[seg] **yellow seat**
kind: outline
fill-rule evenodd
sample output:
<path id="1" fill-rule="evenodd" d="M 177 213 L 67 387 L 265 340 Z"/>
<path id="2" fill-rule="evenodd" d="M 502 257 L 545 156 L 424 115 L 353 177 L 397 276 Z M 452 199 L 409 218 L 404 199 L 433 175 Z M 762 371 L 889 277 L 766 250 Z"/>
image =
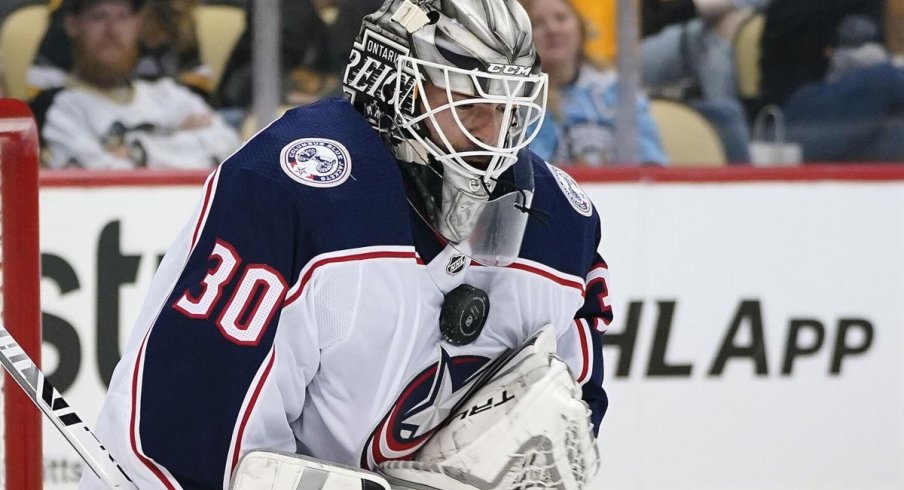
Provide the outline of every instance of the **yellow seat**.
<path id="1" fill-rule="evenodd" d="M 765 16 L 761 14 L 753 14 L 740 24 L 733 40 L 732 45 L 736 76 L 738 81 L 738 90 L 741 97 L 745 99 L 757 99 L 760 94 L 761 72 L 760 66 L 761 50 L 761 41 L 765 24 Z"/>
<path id="2" fill-rule="evenodd" d="M 904 0 L 886 0 L 886 5 L 884 14 L 885 22 L 884 31 L 886 39 L 885 43 L 889 51 L 894 57 L 904 59 Z"/>
<path id="3" fill-rule="evenodd" d="M 32 63 L 48 24 L 49 11 L 46 5 L 28 5 L 15 10 L 7 16 L 0 27 L 0 56 L 3 66 L 3 91 L 6 96 L 24 100 L 29 97 L 26 80 L 27 72 Z"/>
<path id="4" fill-rule="evenodd" d="M 199 48 L 199 54 L 202 62 L 211 69 L 210 80 L 211 86 L 214 90 L 218 84 L 234 47 L 246 27 L 246 17 L 244 8 L 230 5 L 214 5 L 202 4 L 195 7 L 195 15 Z"/>
<path id="5" fill-rule="evenodd" d="M 717 132 L 709 121 L 693 108 L 683 103 L 664 99 L 653 99 L 650 104 L 650 113 L 658 128 L 664 150 L 669 158 L 671 167 L 714 167 L 726 165 L 727 160 L 725 151 Z"/>

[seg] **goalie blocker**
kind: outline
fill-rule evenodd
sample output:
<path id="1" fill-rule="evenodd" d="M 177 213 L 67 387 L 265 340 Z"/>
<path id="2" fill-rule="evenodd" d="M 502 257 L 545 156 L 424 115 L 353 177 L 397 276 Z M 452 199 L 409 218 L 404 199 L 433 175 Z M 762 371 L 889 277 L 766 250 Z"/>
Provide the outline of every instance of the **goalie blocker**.
<path id="1" fill-rule="evenodd" d="M 590 421 L 590 410 L 581 399 L 581 391 L 564 362 L 555 356 L 556 341 L 553 329 L 547 326 L 518 349 L 501 359 L 490 378 L 455 410 L 447 422 L 416 455 L 414 461 L 392 461 L 381 464 L 382 476 L 365 470 L 323 462 L 299 455 L 268 451 L 254 451 L 244 457 L 237 468 L 232 490 L 284 490 L 307 489 L 332 490 L 424 490 L 437 489 L 450 490 L 546 488 L 569 490 L 585 488 L 599 468 L 599 456 Z"/>

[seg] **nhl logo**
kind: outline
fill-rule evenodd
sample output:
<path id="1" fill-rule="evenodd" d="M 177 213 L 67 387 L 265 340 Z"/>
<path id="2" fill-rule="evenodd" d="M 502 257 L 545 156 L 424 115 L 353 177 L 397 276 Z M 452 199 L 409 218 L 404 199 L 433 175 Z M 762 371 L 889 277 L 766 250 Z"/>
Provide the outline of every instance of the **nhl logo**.
<path id="1" fill-rule="evenodd" d="M 337 186 L 346 181 L 351 172 L 351 158 L 346 148 L 340 143 L 334 140 L 315 138 L 306 138 L 293 141 L 282 149 L 280 156 L 281 166 L 285 173 L 294 180 L 305 185 L 324 188 Z"/>
<path id="2" fill-rule="evenodd" d="M 450 258 L 449 262 L 446 267 L 446 273 L 450 275 L 456 275 L 462 272 L 465 268 L 467 263 L 466 256 L 462 254 L 455 254 Z"/>

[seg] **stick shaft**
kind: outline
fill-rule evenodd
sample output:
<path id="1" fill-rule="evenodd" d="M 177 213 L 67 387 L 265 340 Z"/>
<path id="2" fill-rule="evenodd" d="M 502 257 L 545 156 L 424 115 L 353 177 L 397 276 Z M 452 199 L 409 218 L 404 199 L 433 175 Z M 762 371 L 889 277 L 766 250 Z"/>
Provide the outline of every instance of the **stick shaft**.
<path id="1" fill-rule="evenodd" d="M 137 489 L 122 469 L 74 410 L 63 398 L 59 392 L 48 382 L 43 374 L 12 336 L 2 323 L 0 323 L 0 362 L 14 380 L 68 441 L 93 472 L 113 490 L 132 490 Z"/>

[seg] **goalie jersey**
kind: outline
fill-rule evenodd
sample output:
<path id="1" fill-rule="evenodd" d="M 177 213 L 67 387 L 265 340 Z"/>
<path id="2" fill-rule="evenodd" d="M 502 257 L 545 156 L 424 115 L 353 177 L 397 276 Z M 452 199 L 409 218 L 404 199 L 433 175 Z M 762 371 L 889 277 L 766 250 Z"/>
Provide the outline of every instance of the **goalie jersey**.
<path id="1" fill-rule="evenodd" d="M 600 236 L 599 217 L 585 194 L 568 175 L 524 150 L 516 165 L 532 165 L 536 184 L 532 208 L 546 212 L 548 220 L 530 218 L 518 258 L 508 267 L 484 267 L 439 241 L 406 200 L 405 182 L 390 151 L 364 118 L 345 100 L 333 99 L 291 110 L 249 141 L 208 178 L 200 204 L 163 259 L 113 378 L 97 426 L 98 435 L 140 489 L 228 489 L 232 471 L 243 453 L 260 448 L 302 452 L 327 461 L 372 468 L 384 461 L 411 458 L 470 390 L 490 362 L 549 323 L 556 329 L 559 352 L 582 387 L 596 432 L 608 404 L 602 385 L 601 335 L 612 318 L 607 295 L 607 266 L 597 252 Z M 484 329 L 474 342 L 459 346 L 443 341 L 438 325 L 445 294 L 465 282 L 488 293 L 490 306 Z M 92 474 L 85 474 L 80 489 L 104 488 Z"/>

